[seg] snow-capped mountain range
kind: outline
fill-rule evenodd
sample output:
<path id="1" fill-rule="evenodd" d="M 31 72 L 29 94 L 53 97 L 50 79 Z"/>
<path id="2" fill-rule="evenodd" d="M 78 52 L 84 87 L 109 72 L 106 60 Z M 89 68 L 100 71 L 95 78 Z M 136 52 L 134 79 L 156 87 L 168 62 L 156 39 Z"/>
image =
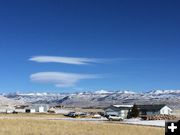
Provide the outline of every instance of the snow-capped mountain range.
<path id="1" fill-rule="evenodd" d="M 9 99 L 17 101 L 22 101 L 26 103 L 37 104 L 35 103 L 41 104 L 45 104 L 56 105 L 60 104 L 72 107 L 76 106 L 77 107 L 104 107 L 108 106 L 112 104 L 135 104 L 133 103 L 142 104 L 167 104 L 172 107 L 175 108 L 180 108 L 179 101 L 180 103 L 180 90 L 155 90 L 147 92 L 143 92 L 139 93 L 131 91 L 126 90 L 122 91 L 115 91 L 97 90 L 99 91 L 91 92 L 70 93 L 45 93 L 47 92 L 41 93 L 15 93 L 3 94 L 3 96 Z"/>

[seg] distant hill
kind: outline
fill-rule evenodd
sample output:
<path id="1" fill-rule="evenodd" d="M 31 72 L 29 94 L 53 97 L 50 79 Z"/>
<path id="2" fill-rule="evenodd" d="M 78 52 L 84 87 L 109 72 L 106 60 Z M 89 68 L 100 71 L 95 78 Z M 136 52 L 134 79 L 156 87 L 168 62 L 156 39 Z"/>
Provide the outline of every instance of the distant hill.
<path id="1" fill-rule="evenodd" d="M 60 93 L 56 94 L 52 93 L 25 93 L 27 94 L 19 93 L 13 93 L 4 95 L 5 97 L 1 96 L 5 101 L 9 102 L 14 101 L 18 101 L 36 104 L 34 103 L 43 104 L 57 105 L 60 104 L 65 105 L 71 107 L 106 107 L 113 104 L 135 104 L 133 103 L 140 104 L 166 104 L 173 108 L 180 109 L 180 90 L 155 90 L 148 92 L 141 93 L 137 93 L 132 91 L 115 91 L 117 92 L 102 90 L 98 90 L 100 91 L 90 92 L 72 93 L 66 94 L 68 93 Z"/>
<path id="2" fill-rule="evenodd" d="M 16 100 L 9 98 L 5 97 L 0 95 L 0 105 L 2 106 L 3 105 L 7 105 L 11 106 L 18 105 L 25 104 L 25 102 L 21 100 L 18 100 L 14 99 Z"/>

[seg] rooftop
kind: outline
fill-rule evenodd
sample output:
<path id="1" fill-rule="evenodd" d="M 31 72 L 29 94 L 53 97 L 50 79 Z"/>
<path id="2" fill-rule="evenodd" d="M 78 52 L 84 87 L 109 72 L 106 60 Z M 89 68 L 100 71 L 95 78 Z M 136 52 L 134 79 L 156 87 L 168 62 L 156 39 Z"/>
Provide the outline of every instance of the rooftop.
<path id="1" fill-rule="evenodd" d="M 140 110 L 159 110 L 165 106 L 167 105 L 163 104 L 152 104 L 154 105 L 151 104 L 149 105 L 137 105 Z"/>
<path id="2" fill-rule="evenodd" d="M 113 106 L 118 108 L 123 107 L 125 107 L 130 108 L 134 106 L 132 105 L 113 105 Z"/>

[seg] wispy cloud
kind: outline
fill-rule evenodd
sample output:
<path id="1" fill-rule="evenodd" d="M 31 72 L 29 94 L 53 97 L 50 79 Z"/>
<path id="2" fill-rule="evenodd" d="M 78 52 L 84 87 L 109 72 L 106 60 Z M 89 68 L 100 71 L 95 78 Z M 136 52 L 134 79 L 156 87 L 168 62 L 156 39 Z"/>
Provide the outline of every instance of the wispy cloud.
<path id="1" fill-rule="evenodd" d="M 62 63 L 69 64 L 80 65 L 84 65 L 94 63 L 101 63 L 105 61 L 105 59 L 88 58 L 84 58 L 70 57 L 66 57 L 50 56 L 33 56 L 35 57 L 31 57 L 29 60 L 31 61 L 43 63 L 50 63 L 48 62 L 55 63 Z"/>
<path id="2" fill-rule="evenodd" d="M 43 83 L 52 84 L 56 86 L 57 87 L 72 87 L 76 85 L 76 83 L 77 83 L 82 80 L 86 79 L 90 79 L 101 78 L 101 76 L 100 75 L 90 74 L 81 74 L 73 73 L 57 72 L 37 72 L 39 73 L 32 74 L 30 77 L 31 81 L 39 83 Z"/>
<path id="3" fill-rule="evenodd" d="M 81 65 L 95 64 L 100 63 L 104 63 L 108 64 L 111 63 L 128 62 L 140 61 L 144 60 L 148 60 L 149 59 L 135 58 L 85 58 L 81 57 L 83 58 L 77 57 L 70 57 L 54 56 L 34 56 L 29 59 L 31 61 L 42 63 L 62 63 L 66 64 Z"/>

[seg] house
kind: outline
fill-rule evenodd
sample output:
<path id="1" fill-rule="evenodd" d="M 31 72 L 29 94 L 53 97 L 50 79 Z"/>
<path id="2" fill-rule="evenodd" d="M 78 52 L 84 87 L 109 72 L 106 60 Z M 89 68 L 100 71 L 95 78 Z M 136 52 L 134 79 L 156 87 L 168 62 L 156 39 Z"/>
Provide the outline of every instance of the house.
<path id="1" fill-rule="evenodd" d="M 155 115 L 164 114 L 168 114 L 166 115 L 172 114 L 172 109 L 171 109 L 167 106 L 163 104 L 158 104 L 154 105 L 150 104 L 152 105 L 137 105 L 140 113 L 140 115 Z"/>
<path id="2" fill-rule="evenodd" d="M 27 105 L 23 105 L 19 106 L 15 106 L 15 112 L 18 113 L 35 113 L 36 111 L 35 107 Z"/>
<path id="3" fill-rule="evenodd" d="M 105 115 L 117 115 L 123 118 L 127 118 L 129 113 L 131 110 L 133 106 L 134 105 L 112 105 L 106 108 L 105 109 Z"/>
<path id="4" fill-rule="evenodd" d="M 153 104 L 149 105 L 137 105 L 140 115 L 154 115 L 165 114 L 169 115 L 172 114 L 172 109 L 167 106 L 163 104 L 156 104 L 152 105 Z M 128 116 L 130 113 L 133 106 L 134 105 L 112 105 L 106 108 L 105 109 L 105 115 L 117 115 L 123 118 L 128 118 Z"/>
<path id="5" fill-rule="evenodd" d="M 13 110 L 17 113 L 25 113 L 26 112 L 26 108 L 29 106 L 26 105 L 17 105 L 19 106 L 15 106 L 15 110 Z"/>

